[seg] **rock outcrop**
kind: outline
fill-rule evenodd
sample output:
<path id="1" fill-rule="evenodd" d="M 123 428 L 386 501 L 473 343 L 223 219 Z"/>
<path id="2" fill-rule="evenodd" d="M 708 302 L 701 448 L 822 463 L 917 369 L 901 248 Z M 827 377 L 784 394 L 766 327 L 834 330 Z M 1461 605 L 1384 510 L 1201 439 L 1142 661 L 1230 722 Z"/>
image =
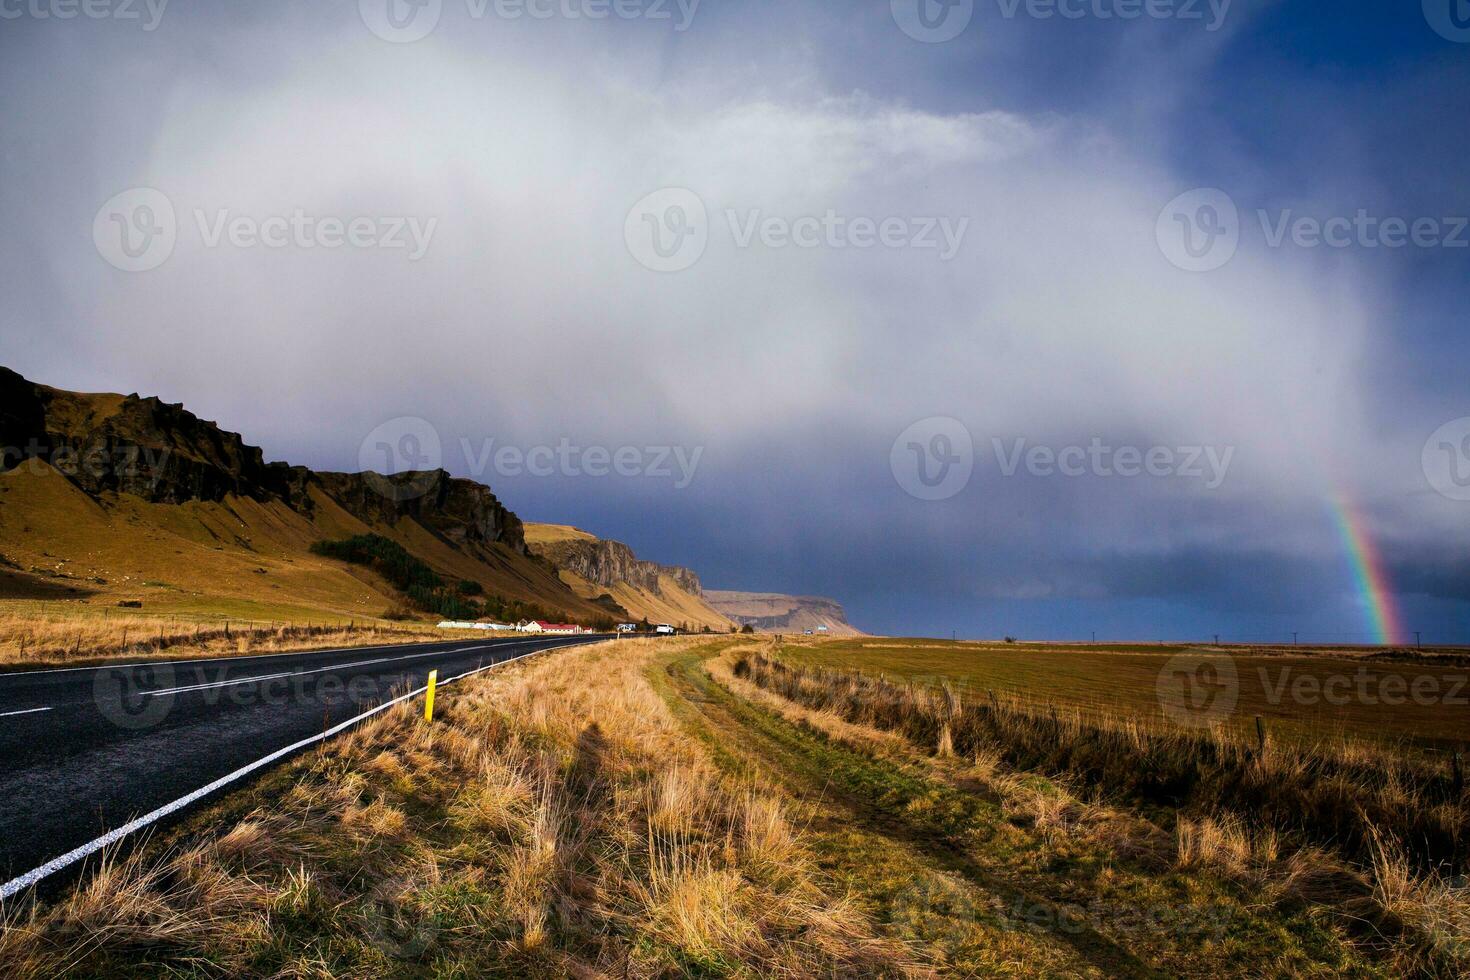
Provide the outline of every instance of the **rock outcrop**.
<path id="1" fill-rule="evenodd" d="M 394 524 L 406 517 L 416 520 L 455 545 L 474 544 L 502 544 L 522 553 L 527 553 L 521 520 L 504 506 L 488 487 L 474 481 L 452 477 L 442 470 L 384 476 L 373 473 L 344 474 L 327 472 L 314 474 L 313 478 L 325 492 L 350 513 L 369 524 L 379 522 Z"/>
<path id="2" fill-rule="evenodd" d="M 659 595 L 662 591 L 661 577 L 669 577 L 684 591 L 699 597 L 703 591 L 698 576 L 691 570 L 638 559 L 630 547 L 620 542 L 600 539 L 588 536 L 551 541 L 534 541 L 530 546 L 531 552 L 551 561 L 554 565 L 600 586 L 610 589 L 622 583 Z"/>
<path id="3" fill-rule="evenodd" d="M 705 600 L 720 613 L 742 626 L 748 625 L 757 631 L 771 633 L 802 633 L 809 630 L 841 636 L 864 635 L 848 622 L 841 604 L 831 599 L 820 597 L 710 590 L 704 593 Z"/>
<path id="4" fill-rule="evenodd" d="M 363 522 L 395 524 L 404 518 L 414 519 L 452 544 L 501 544 L 526 555 L 522 523 L 486 486 L 439 471 L 395 475 L 322 473 L 281 463 L 267 463 L 260 448 L 177 405 L 155 398 L 66 392 L 30 382 L 14 372 L 0 367 L 0 445 L 6 447 L 4 469 L 42 458 L 90 496 L 123 492 L 154 503 L 217 502 L 231 495 L 265 501 L 277 498 L 308 517 L 314 509 L 310 491 L 315 486 Z"/>

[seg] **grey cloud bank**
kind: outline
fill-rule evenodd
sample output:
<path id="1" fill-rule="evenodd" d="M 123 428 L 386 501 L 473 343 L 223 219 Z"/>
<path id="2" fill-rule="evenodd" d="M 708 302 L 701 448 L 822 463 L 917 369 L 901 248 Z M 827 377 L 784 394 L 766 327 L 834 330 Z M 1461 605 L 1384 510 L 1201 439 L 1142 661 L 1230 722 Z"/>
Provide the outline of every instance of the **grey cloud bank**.
<path id="1" fill-rule="evenodd" d="M 1366 630 L 1328 501 L 1345 492 L 1364 503 L 1415 621 L 1450 634 L 1467 620 L 1461 567 L 1436 543 L 1463 538 L 1466 505 L 1434 487 L 1470 468 L 1436 448 L 1433 477 L 1421 460 L 1430 435 L 1467 412 L 1454 310 L 1468 300 L 1462 287 L 1419 279 L 1463 251 L 1387 250 L 1275 247 L 1259 229 L 1240 237 L 1228 262 L 1201 274 L 1162 251 L 1161 209 L 1192 187 L 1227 187 L 1243 216 L 1313 218 L 1470 213 L 1453 170 L 1412 171 L 1439 194 L 1422 201 L 1370 198 L 1347 150 L 1293 172 L 1297 158 L 1242 159 L 1239 121 L 1216 118 L 1210 76 L 1261 10 L 1199 4 L 1202 20 L 1068 18 L 1080 37 L 1029 17 L 1023 0 L 951 40 L 945 54 L 903 35 L 880 4 L 869 20 L 821 4 L 679 7 L 655 27 L 623 17 L 499 16 L 492 31 L 456 2 L 416 44 L 384 44 L 356 10 L 270 4 L 172 6 L 145 38 L 136 26 L 26 16 L 0 23 L 1 128 L 0 195 L 12 232 L 0 240 L 2 361 L 39 381 L 77 389 L 157 392 L 264 444 L 269 456 L 329 469 L 359 466 L 358 448 L 387 418 L 422 416 L 440 432 L 451 470 L 484 478 L 523 515 L 582 523 L 663 560 L 699 567 L 710 585 L 836 595 L 865 628 L 903 632 L 1121 634 Z M 976 466 L 963 490 L 926 500 L 895 483 L 895 439 L 918 419 L 953 418 L 975 434 Z M 636 206 L 665 188 L 683 189 L 708 207 L 672 224 Z M 125 188 L 157 188 L 177 211 L 169 240 L 161 207 L 98 209 Z M 1458 92 L 1453 67 L 1425 57 L 1423 85 Z M 905 467 L 934 452 L 934 431 L 896 447 Z"/>

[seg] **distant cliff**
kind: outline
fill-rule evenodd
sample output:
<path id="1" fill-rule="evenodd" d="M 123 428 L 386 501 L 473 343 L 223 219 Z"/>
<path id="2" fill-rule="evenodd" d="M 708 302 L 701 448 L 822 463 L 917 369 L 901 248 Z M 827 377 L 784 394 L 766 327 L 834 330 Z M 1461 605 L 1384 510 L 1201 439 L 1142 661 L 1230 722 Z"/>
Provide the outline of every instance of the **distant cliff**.
<path id="1" fill-rule="evenodd" d="M 602 539 L 569 525 L 526 524 L 526 542 L 531 553 L 548 561 L 564 572 L 582 596 L 593 600 L 603 593 L 626 609 L 633 618 L 696 629 L 729 630 L 735 625 L 704 601 L 701 581 L 693 570 L 639 559 L 630 547 L 620 542 Z"/>
<path id="2" fill-rule="evenodd" d="M 560 568 L 573 572 L 582 578 L 607 588 L 623 583 L 658 594 L 662 591 L 661 578 L 670 578 L 684 591 L 695 596 L 701 596 L 703 591 L 698 575 L 690 569 L 638 559 L 630 547 L 620 542 L 601 539 L 576 529 L 558 525 L 539 525 L 529 544 L 531 552 L 547 559 Z"/>
<path id="3" fill-rule="evenodd" d="M 820 597 L 792 596 L 778 594 L 707 590 L 704 594 L 705 600 L 720 613 L 742 626 L 748 625 L 759 632 L 780 633 L 802 633 L 809 629 L 815 632 L 825 626 L 829 635 L 865 635 L 847 621 L 843 607 L 836 600 Z"/>

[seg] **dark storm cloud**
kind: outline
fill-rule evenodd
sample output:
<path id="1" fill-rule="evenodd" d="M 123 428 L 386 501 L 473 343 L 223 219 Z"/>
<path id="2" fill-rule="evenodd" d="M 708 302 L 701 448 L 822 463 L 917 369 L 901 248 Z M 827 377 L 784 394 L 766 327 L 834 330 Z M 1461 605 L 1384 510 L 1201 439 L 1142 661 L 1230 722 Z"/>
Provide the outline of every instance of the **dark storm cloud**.
<path id="1" fill-rule="evenodd" d="M 841 10 L 818 3 L 701 4 L 683 31 L 658 21 L 480 18 L 453 2 L 428 37 L 403 45 L 376 37 L 354 5 L 174 4 L 149 32 L 120 20 L 0 20 L 0 181 L 3 362 L 47 384 L 161 394 L 264 444 L 269 456 L 338 470 L 371 464 L 371 434 L 406 417 L 432 427 L 450 470 L 487 481 L 519 512 L 625 539 L 652 558 L 697 566 L 710 586 L 835 594 L 868 629 L 1059 634 L 1362 629 L 1331 501 L 1348 496 L 1368 513 L 1413 622 L 1463 635 L 1466 507 L 1431 490 L 1420 457 L 1429 433 L 1465 415 L 1464 253 L 1450 249 L 1305 249 L 1267 244 L 1254 213 L 1463 215 L 1467 49 L 1435 36 L 1413 6 L 1367 14 L 1237 2 L 1216 31 L 1185 22 L 1010 19 L 983 3 L 971 29 L 945 45 L 905 37 L 884 2 Z M 1090 446 L 1232 451 L 1224 479 L 1005 472 L 995 442 L 1060 452 Z M 1173 266 L 1155 239 L 1164 204 L 1202 185 L 1226 189 L 1245 221 L 1238 255 L 1208 274 Z M 660 187 L 690 188 L 708 210 L 710 242 L 683 272 L 651 272 L 624 241 L 630 209 Z M 151 271 L 123 272 L 99 254 L 92 229 L 102 203 L 135 187 L 163 192 L 179 221 L 172 255 Z M 973 477 L 959 493 L 937 502 L 912 496 L 890 463 L 898 434 L 933 416 L 959 419 L 973 440 Z M 683 487 L 677 477 L 505 472 L 485 452 L 493 447 L 676 448 L 700 460 Z M 853 221 L 899 220 L 902 246 L 854 247 Z M 321 228 L 366 218 L 372 246 L 324 248 Z M 394 220 L 425 232 L 422 252 L 378 246 Z M 953 257 L 912 245 L 925 224 L 958 232 Z M 819 228 L 818 247 L 792 245 L 792 222 Z M 785 238 L 755 231 L 769 218 L 786 225 Z"/>

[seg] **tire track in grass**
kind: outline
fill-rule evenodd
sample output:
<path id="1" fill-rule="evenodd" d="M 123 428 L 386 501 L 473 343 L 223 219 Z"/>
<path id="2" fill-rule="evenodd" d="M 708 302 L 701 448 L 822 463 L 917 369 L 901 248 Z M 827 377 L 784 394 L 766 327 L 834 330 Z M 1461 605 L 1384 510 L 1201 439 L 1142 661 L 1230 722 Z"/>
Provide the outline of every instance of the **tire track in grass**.
<path id="1" fill-rule="evenodd" d="M 939 908 L 958 905 L 977 935 L 959 936 L 938 916 L 946 953 L 972 952 L 991 970 L 1007 968 L 1054 974 L 1148 977 L 1164 976 L 1114 940 L 1080 922 L 1067 929 L 1024 930 L 992 911 L 997 906 L 1038 910 L 1048 922 L 1068 922 L 1063 910 L 1049 899 L 1001 878 L 970 856 L 1004 818 L 994 804 L 968 794 L 936 792 L 936 786 L 900 769 L 830 742 L 732 694 L 712 680 L 701 664 L 724 649 L 715 643 L 668 658 L 650 671 L 650 680 L 682 723 L 704 742 L 721 765 L 744 774 L 778 778 L 803 802 L 820 801 L 811 829 L 826 837 L 828 849 L 892 925 L 916 910 L 924 920 L 931 897 L 924 886 L 887 887 L 874 863 L 905 864 L 935 880 L 957 882 L 962 893 L 950 900 L 937 896 Z M 906 861 L 876 852 L 899 850 Z M 917 897 L 922 909 L 903 908 Z M 982 952 L 975 941 L 995 947 Z"/>

